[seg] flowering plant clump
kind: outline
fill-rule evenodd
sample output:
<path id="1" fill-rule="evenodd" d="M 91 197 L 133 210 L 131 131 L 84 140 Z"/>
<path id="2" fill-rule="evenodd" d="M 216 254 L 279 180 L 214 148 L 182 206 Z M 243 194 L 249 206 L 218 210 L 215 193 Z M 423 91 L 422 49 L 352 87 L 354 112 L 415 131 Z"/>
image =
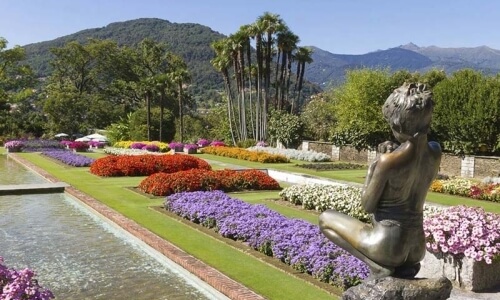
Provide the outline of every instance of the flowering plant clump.
<path id="1" fill-rule="evenodd" d="M 206 139 L 200 139 L 197 141 L 197 145 L 200 147 L 206 147 L 210 145 L 210 141 Z"/>
<path id="2" fill-rule="evenodd" d="M 114 155 L 146 155 L 144 154 L 153 155 L 168 155 L 168 153 L 160 152 L 151 152 L 147 150 L 139 149 L 129 149 L 110 147 L 108 147 L 103 150 L 105 154 Z"/>
<path id="3" fill-rule="evenodd" d="M 216 140 L 212 141 L 209 145 L 209 146 L 216 147 L 222 147 L 227 145 L 222 141 Z"/>
<path id="4" fill-rule="evenodd" d="M 166 152 L 170 151 L 170 148 L 168 144 L 163 142 L 155 141 L 141 141 L 143 142 L 138 142 L 147 146 L 148 145 L 153 144 L 159 147 L 159 151 L 162 152 Z M 139 143 L 135 141 L 120 141 L 113 144 L 113 147 L 116 148 L 131 149 L 132 144 L 137 143 Z M 144 148 L 137 148 L 133 150 L 141 150 Z"/>
<path id="5" fill-rule="evenodd" d="M 257 147 L 266 147 L 269 145 L 264 141 L 258 141 L 256 144 Z"/>
<path id="6" fill-rule="evenodd" d="M 321 212 L 327 209 L 334 209 L 345 214 L 353 217 L 364 222 L 371 222 L 370 215 L 361 207 L 361 188 L 339 184 L 335 185 L 311 184 L 293 185 L 282 190 L 279 195 L 283 200 L 288 201 L 296 205 L 301 205 L 305 209 L 313 209 Z M 441 207 L 432 206 L 425 204 L 423 213 L 425 217 L 440 211 Z"/>
<path id="7" fill-rule="evenodd" d="M 194 150 L 198 149 L 198 145 L 196 144 L 185 144 L 184 147 L 184 149 L 189 150 Z"/>
<path id="8" fill-rule="evenodd" d="M 158 152 L 160 151 L 160 147 L 157 144 L 153 143 L 149 143 L 151 144 L 147 144 L 143 149 L 144 149 L 150 152 Z"/>
<path id="9" fill-rule="evenodd" d="M 23 149 L 22 147 L 23 152 L 40 152 L 48 150 L 54 150 L 63 149 L 66 147 L 59 142 L 61 141 L 55 140 L 33 139 L 28 139 L 26 140 L 20 140 L 23 144 Z"/>
<path id="10" fill-rule="evenodd" d="M 89 146 L 96 148 L 101 148 L 99 149 L 105 148 L 103 147 L 107 144 L 105 142 L 97 141 L 90 141 L 88 142 Z"/>
<path id="11" fill-rule="evenodd" d="M 278 155 L 282 155 L 290 159 L 294 159 L 298 160 L 314 162 L 330 161 L 332 159 L 326 154 L 313 151 L 306 151 L 291 149 L 282 149 L 270 147 L 255 146 L 253 147 L 247 148 L 247 150 L 254 151 L 264 152 Z"/>
<path id="12" fill-rule="evenodd" d="M 136 155 L 132 156 L 126 155 L 112 156 L 108 156 L 97 159 L 90 165 L 90 173 L 100 176 L 147 176 L 159 172 L 170 173 L 197 168 L 207 170 L 211 170 L 211 166 L 205 161 L 196 157 L 188 155 L 154 155 L 147 154 L 143 155 Z"/>
<path id="13" fill-rule="evenodd" d="M 430 187 L 430 191 L 435 192 L 446 193 L 476 199 L 489 201 L 496 202 L 500 202 L 500 183 L 488 181 L 477 182 L 462 178 L 453 178 L 455 179 L 443 180 L 434 180 Z"/>
<path id="14" fill-rule="evenodd" d="M 210 192 L 189 192 L 173 194 L 167 198 L 164 204 L 166 209 L 184 218 L 209 228 L 213 228 L 224 237 L 244 242 L 254 249 L 267 255 L 275 258 L 300 272 L 309 274 L 321 281 L 326 282 L 344 289 L 357 284 L 368 276 L 368 268 L 360 261 L 329 241 L 320 231 L 318 226 L 303 220 L 289 219 L 263 205 L 252 205 L 240 200 L 231 198 L 221 191 L 212 191 Z"/>
<path id="15" fill-rule="evenodd" d="M 424 221 L 424 228 L 427 250 L 434 253 L 442 253 L 449 254 L 458 258 L 467 257 L 471 258 L 477 261 L 484 261 L 489 265 L 495 260 L 500 258 L 500 215 L 492 213 L 486 212 L 481 208 L 477 208 L 462 206 L 455 206 L 444 210 L 437 214 L 427 217 Z"/>
<path id="16" fill-rule="evenodd" d="M 20 149 L 25 145 L 22 142 L 17 140 L 13 140 L 13 141 L 6 142 L 4 145 L 5 148 L 10 150 L 15 149 Z"/>
<path id="17" fill-rule="evenodd" d="M 135 142 L 131 144 L 130 147 L 132 149 L 144 149 L 146 146 L 146 144 L 141 142 Z"/>
<path id="18" fill-rule="evenodd" d="M 93 163 L 94 159 L 86 156 L 75 153 L 71 151 L 65 150 L 67 151 L 60 151 L 55 150 L 57 151 L 46 151 L 42 152 L 43 155 L 56 159 L 68 165 L 78 167 L 87 167 L 91 165 Z"/>
<path id="19" fill-rule="evenodd" d="M 180 142 L 171 141 L 173 142 L 169 143 L 169 147 L 172 149 L 176 149 L 177 147 L 177 149 L 185 147 L 184 146 L 184 144 Z"/>
<path id="20" fill-rule="evenodd" d="M 261 152 L 250 151 L 242 148 L 224 147 L 218 147 L 210 146 L 202 149 L 203 153 L 211 154 L 221 156 L 239 159 L 257 162 L 264 163 L 285 163 L 289 162 L 289 159 L 282 155 L 272 154 Z"/>
<path id="21" fill-rule="evenodd" d="M 85 150 L 89 149 L 89 144 L 85 142 L 74 141 L 69 144 L 69 148 L 72 149 L 81 150 Z"/>
<path id="22" fill-rule="evenodd" d="M 166 196 L 177 192 L 221 190 L 228 192 L 246 190 L 276 190 L 280 189 L 279 183 L 274 179 L 262 171 L 249 169 L 241 171 L 233 170 L 222 170 L 212 171 L 200 169 L 192 169 L 185 171 L 181 171 L 173 173 L 155 173 L 144 179 L 139 185 L 139 190 L 151 194 L 158 196 Z"/>
<path id="23" fill-rule="evenodd" d="M 37 280 L 34 277 L 36 276 L 35 272 L 30 269 L 26 268 L 22 270 L 15 270 L 4 265 L 3 257 L 0 257 L 0 299 L 5 300 L 47 300 L 56 298 L 50 290 L 46 289 L 39 285 Z"/>

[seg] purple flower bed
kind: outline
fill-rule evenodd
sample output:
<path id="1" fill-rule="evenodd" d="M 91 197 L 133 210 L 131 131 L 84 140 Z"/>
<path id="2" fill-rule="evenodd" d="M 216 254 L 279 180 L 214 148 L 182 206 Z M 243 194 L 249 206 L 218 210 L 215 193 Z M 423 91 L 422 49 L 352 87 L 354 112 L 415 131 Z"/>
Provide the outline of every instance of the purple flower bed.
<path id="1" fill-rule="evenodd" d="M 23 152 L 39 152 L 53 150 L 63 149 L 66 147 L 59 142 L 60 141 L 54 140 L 32 139 L 21 139 L 17 141 L 22 142 L 23 146 Z"/>
<path id="2" fill-rule="evenodd" d="M 45 300 L 54 299 L 54 296 L 51 291 L 40 286 L 35 278 L 35 274 L 32 270 L 27 268 L 19 271 L 8 267 L 3 264 L 3 258 L 0 256 L 0 299 L 23 300 Z"/>
<path id="3" fill-rule="evenodd" d="M 62 151 L 58 150 L 60 151 L 46 151 L 42 152 L 42 154 L 47 156 L 58 160 L 68 165 L 76 167 L 87 167 L 91 165 L 94 161 L 92 158 L 72 152 L 73 151 Z"/>
<path id="4" fill-rule="evenodd" d="M 135 142 L 131 144 L 130 148 L 133 149 L 139 149 L 141 150 L 145 148 L 146 146 L 146 144 L 141 142 Z"/>
<path id="5" fill-rule="evenodd" d="M 210 192 L 187 192 L 174 194 L 166 198 L 164 205 L 166 209 L 184 218 L 209 228 L 213 228 L 224 237 L 244 242 L 256 250 L 278 259 L 282 262 L 288 264 L 298 271 L 310 274 L 321 281 L 346 289 L 359 283 L 368 276 L 369 271 L 366 265 L 331 242 L 321 233 L 318 226 L 303 220 L 289 219 L 263 205 L 252 205 L 240 200 L 231 198 L 221 191 L 212 191 Z"/>
<path id="6" fill-rule="evenodd" d="M 210 141 L 206 139 L 199 139 L 197 142 L 198 146 L 201 147 L 206 147 L 210 145 Z"/>
<path id="7" fill-rule="evenodd" d="M 149 143 L 151 144 L 146 145 L 144 149 L 150 152 L 158 152 L 160 151 L 160 147 L 157 145 L 153 143 Z"/>

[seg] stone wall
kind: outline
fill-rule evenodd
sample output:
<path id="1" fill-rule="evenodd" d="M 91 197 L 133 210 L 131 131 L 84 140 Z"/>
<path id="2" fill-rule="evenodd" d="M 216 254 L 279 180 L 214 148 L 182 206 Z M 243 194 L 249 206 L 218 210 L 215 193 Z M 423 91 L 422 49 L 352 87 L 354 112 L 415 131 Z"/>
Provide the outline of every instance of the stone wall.
<path id="1" fill-rule="evenodd" d="M 476 156 L 475 159 L 474 177 L 484 178 L 485 177 L 500 177 L 500 157 L 496 157 Z"/>
<path id="2" fill-rule="evenodd" d="M 368 152 L 367 150 L 363 150 L 359 151 L 352 147 L 348 146 L 344 147 L 340 147 L 340 161 L 355 162 L 355 163 L 366 164 L 368 163 Z"/>
<path id="3" fill-rule="evenodd" d="M 451 176 L 457 176 L 478 178 L 491 177 L 500 177 L 500 157 L 474 156 L 458 156 L 444 153 L 442 157 L 439 173 Z M 348 162 L 367 164 L 371 163 L 378 153 L 366 150 L 359 151 L 354 148 L 349 146 L 341 147 L 337 147 L 330 143 L 311 141 L 306 141 L 302 143 L 302 150 L 311 150 L 317 152 L 324 153 L 330 156 L 334 161 L 338 160 Z"/>
<path id="4" fill-rule="evenodd" d="M 453 155 L 447 154 L 443 154 L 441 159 L 440 170 L 439 168 L 439 173 L 448 175 L 449 176 L 460 176 L 461 174 L 461 158 L 462 157 Z"/>

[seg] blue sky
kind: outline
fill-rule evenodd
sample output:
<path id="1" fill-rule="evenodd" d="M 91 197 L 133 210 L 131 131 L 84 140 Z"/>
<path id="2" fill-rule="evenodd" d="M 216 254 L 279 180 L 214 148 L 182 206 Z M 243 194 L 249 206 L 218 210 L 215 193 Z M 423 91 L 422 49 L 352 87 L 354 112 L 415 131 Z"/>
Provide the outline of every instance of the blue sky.
<path id="1" fill-rule="evenodd" d="M 423 0 L 410 2 L 391 0 L 383 1 L 357 0 L 311 0 L 307 1 L 291 0 L 140 0 L 0 0 L 0 36 L 8 39 L 9 47 L 49 40 L 90 28 L 103 27 L 110 23 L 148 17 L 158 18 L 178 23 L 198 23 L 210 27 L 214 30 L 227 35 L 236 32 L 241 25 L 252 23 L 266 11 L 280 15 L 294 33 L 301 38 L 300 46 L 313 45 L 333 53 L 352 54 L 360 54 L 393 47 L 412 42 L 419 46 L 462 47 L 475 47 L 485 45 L 495 49 L 500 49 L 500 0 L 463 0 L 433 1 Z"/>

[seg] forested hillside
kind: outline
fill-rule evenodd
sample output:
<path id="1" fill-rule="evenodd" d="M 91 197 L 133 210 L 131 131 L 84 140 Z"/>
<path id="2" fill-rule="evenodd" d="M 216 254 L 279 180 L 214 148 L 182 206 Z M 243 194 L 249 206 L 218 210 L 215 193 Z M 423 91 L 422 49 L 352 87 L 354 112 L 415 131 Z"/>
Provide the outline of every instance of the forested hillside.
<path id="1" fill-rule="evenodd" d="M 209 90 L 222 89 L 222 79 L 209 62 L 214 56 L 214 51 L 209 47 L 211 43 L 225 36 L 210 29 L 209 27 L 198 24 L 184 23 L 172 23 L 166 20 L 146 18 L 128 21 L 112 23 L 104 27 L 85 30 L 49 41 L 26 45 L 26 60 L 38 76 L 45 77 L 49 75 L 52 69 L 50 63 L 53 57 L 50 52 L 51 48 L 64 46 L 67 42 L 76 41 L 83 43 L 92 38 L 97 39 L 107 39 L 115 41 L 120 45 L 133 46 L 145 38 L 150 38 L 157 42 L 164 42 L 172 52 L 182 57 L 187 64 L 192 77 L 192 94 L 196 96 L 209 94 Z"/>

